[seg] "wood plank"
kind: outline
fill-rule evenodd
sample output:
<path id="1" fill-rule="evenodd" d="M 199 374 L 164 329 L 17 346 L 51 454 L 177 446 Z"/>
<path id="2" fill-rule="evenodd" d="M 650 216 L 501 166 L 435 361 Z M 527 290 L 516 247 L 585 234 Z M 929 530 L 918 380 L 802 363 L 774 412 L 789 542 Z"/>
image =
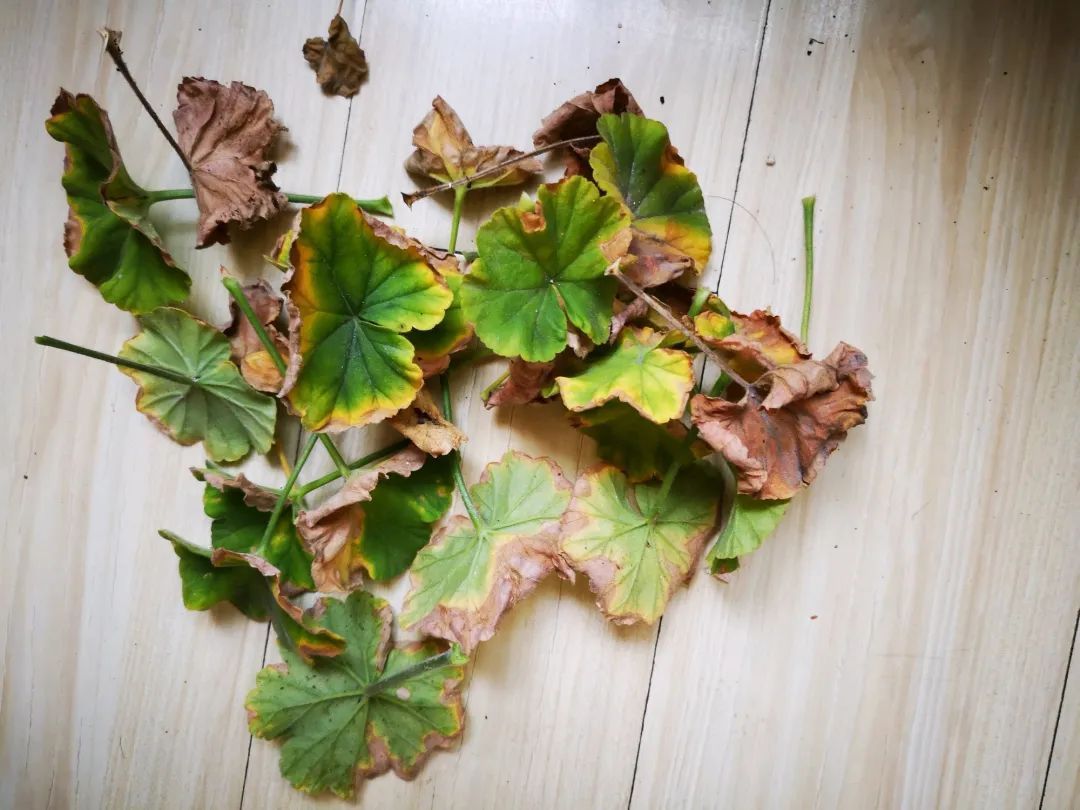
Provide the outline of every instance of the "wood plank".
<path id="1" fill-rule="evenodd" d="M 664 618 L 633 799 L 633 807 L 1034 807 L 1038 802 L 1080 588 L 1075 405 L 1080 389 L 1080 198 L 1080 87 L 1075 4 L 893 2 L 853 5 L 810 1 L 773 4 L 738 198 L 758 217 L 776 250 L 774 266 L 764 237 L 748 216 L 736 213 L 721 289 L 730 304 L 743 309 L 770 303 L 790 324 L 797 324 L 802 292 L 801 195 L 818 193 L 816 294 L 810 344 L 823 353 L 843 338 L 866 350 L 877 376 L 869 423 L 852 435 L 808 494 L 798 498 L 778 534 L 725 586 L 702 577 Z M 1074 750 L 1061 760 L 1067 779 L 1076 773 Z"/>
<path id="2" fill-rule="evenodd" d="M 361 181 L 388 192 L 415 187 L 401 166 L 410 151 L 411 131 L 437 93 L 455 106 L 477 143 L 508 143 L 525 147 L 540 118 L 566 99 L 613 76 L 622 76 L 647 111 L 664 119 L 683 153 L 695 156 L 694 165 L 707 189 L 726 197 L 732 194 L 752 83 L 755 50 L 764 4 L 755 1 L 729 4 L 626 2 L 581 3 L 561 0 L 543 4 L 448 0 L 426 3 L 421 14 L 413 5 L 371 0 L 363 25 L 362 42 L 372 67 L 371 80 L 355 99 L 341 185 L 348 190 Z M 480 648 L 469 687 L 467 731 L 460 749 L 433 757 L 413 785 L 384 777 L 364 787 L 360 800 L 374 807 L 568 807 L 623 808 L 627 803 L 654 645 L 653 629 L 616 630 L 604 625 L 583 582 L 575 587 L 549 582 L 511 614 L 495 638 Z M 591 451 L 564 423 L 557 408 L 517 408 L 494 414 L 484 411 L 478 395 L 502 370 L 495 364 L 455 380 L 458 419 L 471 438 L 463 456 L 468 480 L 511 447 L 556 458 L 571 478 L 592 460 Z M 301 807 L 308 803 L 277 776 L 277 746 L 256 740 L 253 746 L 244 807 Z M 449 225 L 447 200 L 427 200 L 399 213 L 397 222 L 431 244 L 445 244 Z M 516 202 L 519 189 L 470 198 L 461 246 L 468 246 L 477 225 L 497 206 Z M 714 221 L 723 223 L 729 206 L 714 198 Z M 388 593 L 399 604 L 405 582 Z M 552 177 L 562 171 L 552 160 Z"/>
<path id="3" fill-rule="evenodd" d="M 244 621 L 226 610 L 196 615 L 181 606 L 175 554 L 155 533 L 165 526 L 197 542 L 207 542 L 207 520 L 201 516 L 201 490 L 186 469 L 203 461 L 199 448 L 178 449 L 132 408 L 133 384 L 110 367 L 32 346 L 31 335 L 45 332 L 112 352 L 135 331 L 131 317 L 105 304 L 94 288 L 67 270 L 59 238 L 66 208 L 59 181 L 63 150 L 45 134 L 42 125 L 58 86 L 90 92 L 108 109 L 132 174 L 150 188 L 183 186 L 187 180 L 179 163 L 101 51 L 98 26 L 121 28 L 130 66 L 166 119 L 174 104 L 176 84 L 184 74 L 247 80 L 269 91 L 297 143 L 279 173 L 285 187 L 300 191 L 331 189 L 336 178 L 337 160 L 345 130 L 346 106 L 325 101 L 302 60 L 280 58 L 298 52 L 303 37 L 325 27 L 332 5 L 278 3 L 276 9 L 201 1 L 183 4 L 16 2 L 2 14 L 5 79 L 0 92 L 8 116 L 1 142 L 11 161 L 0 220 L 10 266 L 0 277 L 0 338 L 10 347 L 3 410 L 3 445 L 13 460 L 2 467 L 4 559 L 0 574 L 3 692 L 0 707 L 0 805 L 19 808 L 99 806 L 185 807 L 239 806 L 249 739 L 241 703 L 264 653 L 265 626 Z M 153 213 L 175 258 L 195 278 L 194 310 L 219 323 L 225 316 L 225 296 L 217 280 L 219 263 L 248 275 L 265 269 L 260 257 L 276 236 L 267 227 L 246 234 L 230 248 L 193 252 L 194 205 L 179 201 Z M 255 468 L 264 480 L 275 474 L 255 461 Z"/>

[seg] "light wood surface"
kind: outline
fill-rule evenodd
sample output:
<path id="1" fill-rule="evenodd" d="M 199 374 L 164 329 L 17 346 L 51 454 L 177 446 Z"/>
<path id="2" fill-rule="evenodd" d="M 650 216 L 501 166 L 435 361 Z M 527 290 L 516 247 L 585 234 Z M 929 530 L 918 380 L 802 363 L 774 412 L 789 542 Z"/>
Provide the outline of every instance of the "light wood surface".
<path id="1" fill-rule="evenodd" d="M 402 168 L 412 128 L 437 92 L 456 107 L 478 143 L 527 144 L 539 118 L 568 97 L 618 74 L 649 113 L 663 120 L 704 187 L 716 238 L 710 274 L 733 307 L 767 305 L 795 324 L 802 294 L 800 196 L 817 193 L 817 284 L 810 344 L 822 353 L 844 338 L 869 354 L 878 401 L 811 490 L 798 499 L 778 534 L 725 585 L 701 574 L 672 604 L 660 627 L 621 631 L 604 625 L 585 587 L 549 582 L 515 611 L 474 660 L 463 745 L 434 757 L 414 783 L 383 776 L 360 791 L 361 805 L 384 808 L 532 808 L 1075 807 L 1080 801 L 1080 664 L 1065 678 L 1080 605 L 1079 433 L 1074 418 L 1080 386 L 1080 17 L 1073 3 L 721 0 L 346 2 L 343 12 L 367 52 L 373 73 L 353 102 L 322 97 L 298 51 L 303 39 L 323 31 L 337 4 L 13 0 L 0 7 L 0 151 L 9 161 L 0 200 L 0 344 L 8 348 L 0 417 L 8 463 L 0 466 L 4 562 L 0 570 L 0 807 L 316 807 L 279 778 L 276 745 L 247 737 L 242 701 L 269 650 L 266 628 L 223 611 L 190 614 L 181 607 L 174 552 L 155 535 L 160 526 L 203 542 L 200 491 L 186 471 L 202 454 L 172 445 L 132 408 L 133 384 L 111 368 L 33 346 L 41 332 L 114 352 L 134 325 L 63 265 L 61 149 L 41 126 L 58 86 L 93 93 L 109 111 L 132 175 L 150 189 L 184 185 L 182 168 L 101 53 L 96 27 L 123 28 L 128 62 L 163 115 L 183 74 L 243 80 L 268 90 L 290 132 L 279 180 L 288 191 L 376 196 L 413 187 Z M 491 365 L 458 377 L 455 400 L 465 430 L 467 478 L 511 447 L 553 455 L 571 476 L 590 463 L 593 450 L 549 407 L 485 413 L 478 393 L 500 370 Z M 175 201 L 154 212 L 172 252 L 197 281 L 193 309 L 219 323 L 226 313 L 216 267 L 256 276 L 275 230 L 255 229 L 227 248 L 193 251 L 194 205 Z M 449 218 L 444 200 L 397 207 L 399 223 L 432 244 L 444 244 Z M 515 191 L 470 198 L 463 242 L 493 207 L 516 199 Z M 342 443 L 349 456 L 380 440 L 368 434 Z M 271 483 L 281 474 L 256 459 L 252 474 Z"/>

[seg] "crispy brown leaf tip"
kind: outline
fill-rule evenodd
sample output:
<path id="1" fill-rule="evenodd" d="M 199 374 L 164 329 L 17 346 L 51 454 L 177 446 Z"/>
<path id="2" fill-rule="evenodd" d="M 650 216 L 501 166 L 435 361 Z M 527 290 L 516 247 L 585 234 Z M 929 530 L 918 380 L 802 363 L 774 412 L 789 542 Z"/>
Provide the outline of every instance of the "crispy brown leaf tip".
<path id="1" fill-rule="evenodd" d="M 325 93 L 349 98 L 356 94 L 368 72 L 366 58 L 356 39 L 352 36 L 344 19 L 338 13 L 329 23 L 328 38 L 314 37 L 306 40 L 303 47 L 304 58 L 316 73 L 316 81 Z"/>
<path id="2" fill-rule="evenodd" d="M 283 377 L 253 328 L 234 302 L 230 302 L 231 322 L 222 330 L 230 342 L 232 359 L 238 366 L 245 380 L 257 390 L 276 394 L 282 387 Z M 275 326 L 283 307 L 283 299 L 265 280 L 261 280 L 243 287 L 243 293 L 281 355 L 286 361 L 290 356 L 289 340 Z"/>
<path id="3" fill-rule="evenodd" d="M 249 506 L 264 512 L 271 512 L 276 504 L 278 495 L 274 491 L 250 481 L 243 473 L 232 475 L 216 469 L 204 469 L 192 468 L 191 472 L 198 479 L 221 491 L 232 489 L 238 490 L 243 493 L 243 501 Z"/>
<path id="4" fill-rule="evenodd" d="M 572 138 L 597 135 L 596 125 L 601 115 L 609 113 L 630 113 L 640 115 L 644 114 L 633 96 L 619 78 L 613 78 L 599 85 L 593 90 L 578 95 L 566 102 L 542 119 L 541 126 L 533 135 L 534 145 L 539 148 Z M 589 159 L 592 144 L 571 146 L 566 156 L 566 175 L 580 174 L 588 177 L 592 176 Z"/>
<path id="5" fill-rule="evenodd" d="M 811 483 L 848 431 L 866 421 L 866 403 L 872 399 L 871 378 L 864 353 L 845 343 L 840 343 L 824 361 L 801 359 L 792 364 L 780 365 L 754 380 L 754 390 L 748 391 L 738 403 L 697 394 L 691 401 L 692 418 L 704 439 L 733 465 L 737 473 L 739 492 L 763 499 L 787 499 Z"/>
<path id="6" fill-rule="evenodd" d="M 180 145 L 192 166 L 191 176 L 200 213 L 196 244 L 200 248 L 216 243 L 229 243 L 228 226 L 234 222 L 245 229 L 274 215 L 286 205 L 287 200 L 271 179 L 277 166 L 266 157 L 278 134 L 284 127 L 273 118 L 274 106 L 266 93 L 239 82 L 233 82 L 227 86 L 208 79 L 185 77 L 178 88 L 178 106 L 173 115 Z"/>
<path id="7" fill-rule="evenodd" d="M 443 456 L 461 447 L 468 437 L 453 424 L 445 419 L 431 394 L 425 386 L 418 394 L 411 406 L 390 419 L 388 423 L 426 453 L 433 456 Z"/>
<path id="8" fill-rule="evenodd" d="M 522 151 L 509 146 L 475 146 L 469 134 L 455 111 L 445 100 L 438 96 L 432 101 L 432 109 L 414 129 L 412 142 L 416 148 L 405 164 L 407 171 L 425 176 L 437 182 L 449 182 L 468 177 L 523 155 Z M 496 173 L 477 181 L 476 187 L 521 184 L 531 176 L 541 171 L 541 164 L 534 158 L 528 158 L 512 164 L 500 173 Z"/>
<path id="9" fill-rule="evenodd" d="M 318 590 L 324 592 L 348 592 L 362 586 L 364 562 L 353 555 L 352 541 L 359 537 L 365 516 L 364 509 L 357 506 L 371 499 L 372 493 L 380 479 L 392 474 L 408 476 L 423 465 L 427 457 L 423 451 L 413 445 L 348 477 L 340 490 L 314 509 L 301 512 L 297 517 L 296 528 L 308 551 L 313 554 L 312 575 Z"/>

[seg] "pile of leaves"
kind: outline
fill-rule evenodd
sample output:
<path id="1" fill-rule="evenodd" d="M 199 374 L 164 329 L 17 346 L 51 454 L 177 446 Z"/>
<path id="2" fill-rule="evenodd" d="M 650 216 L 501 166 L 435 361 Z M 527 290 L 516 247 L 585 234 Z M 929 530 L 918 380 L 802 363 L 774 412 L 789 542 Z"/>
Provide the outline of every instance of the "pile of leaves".
<path id="1" fill-rule="evenodd" d="M 811 483 L 848 431 L 865 420 L 871 380 L 864 354 L 843 342 L 820 360 L 780 324 L 768 310 L 736 311 L 698 282 L 711 256 L 712 235 L 701 188 L 660 121 L 649 119 L 617 78 L 567 101 L 540 122 L 530 154 L 508 146 L 476 146 L 451 106 L 439 97 L 415 130 L 406 168 L 429 185 L 404 197 L 409 204 L 441 192 L 454 195 L 454 215 L 448 250 L 426 246 L 377 216 L 390 213 L 388 200 L 358 201 L 343 193 L 311 198 L 278 190 L 269 151 L 282 128 L 268 95 L 247 85 L 185 77 L 178 87 L 173 143 L 190 174 L 191 189 L 147 191 L 126 170 L 108 115 L 90 96 L 59 92 L 46 131 L 66 147 L 63 180 L 70 208 L 63 239 L 70 266 L 114 305 L 137 316 L 139 331 L 112 356 L 43 336 L 38 342 L 116 363 L 138 386 L 136 407 L 179 444 L 202 443 L 208 462 L 194 473 L 210 523 L 209 543 L 193 543 L 162 530 L 177 555 L 184 605 L 198 611 L 227 602 L 254 621 L 273 621 L 284 662 L 262 669 L 245 703 L 253 735 L 281 739 L 281 772 L 299 790 L 351 796 L 360 780 L 391 770 L 408 779 L 432 751 L 452 745 L 462 732 L 465 667 L 473 651 L 497 631 L 502 616 L 548 576 L 585 577 L 605 618 L 616 624 L 654 623 L 703 562 L 717 576 L 731 571 L 774 530 L 792 498 Z M 556 462 L 510 451 L 467 487 L 459 463 L 466 436 L 453 423 L 450 382 L 457 370 L 481 362 L 503 362 L 506 370 L 483 395 L 488 408 L 560 402 L 571 424 L 594 441 L 600 462 L 571 482 Z M 149 218 L 153 204 L 188 196 L 198 204 L 197 248 L 229 242 L 230 231 L 265 221 L 295 201 L 308 202 L 269 258 L 269 278 L 245 285 L 225 274 L 233 318 L 219 329 L 185 307 L 191 279 L 171 257 Z M 478 228 L 472 261 L 455 250 L 463 200 L 485 188 L 539 182 L 542 153 L 565 158 L 564 176 L 492 215 Z M 255 483 L 231 465 L 251 454 L 274 454 L 286 419 L 298 419 L 306 436 L 282 487 Z M 387 421 L 403 438 L 363 459 L 344 460 L 332 437 Z M 365 588 L 408 574 L 410 585 L 399 615 Z M 332 457 L 336 471 L 300 484 L 301 472 L 317 445 Z M 324 84 L 333 76 L 330 44 L 304 49 Z M 114 33 L 110 53 L 130 80 Z M 706 362 L 716 381 L 702 388 Z M 415 641 L 395 640 L 395 624 Z"/>

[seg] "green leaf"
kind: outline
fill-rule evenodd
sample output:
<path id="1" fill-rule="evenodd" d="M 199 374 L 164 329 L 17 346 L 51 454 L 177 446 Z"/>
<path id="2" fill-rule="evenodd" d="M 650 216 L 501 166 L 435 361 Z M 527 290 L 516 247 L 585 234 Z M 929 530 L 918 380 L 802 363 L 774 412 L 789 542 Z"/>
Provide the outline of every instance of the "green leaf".
<path id="1" fill-rule="evenodd" d="M 725 527 L 706 557 L 706 561 L 713 575 L 728 573 L 737 567 L 737 557 L 754 552 L 777 527 L 787 510 L 790 500 L 760 500 L 747 495 L 738 494 L 735 498 Z"/>
<path id="2" fill-rule="evenodd" d="M 585 411 L 571 418 L 573 424 L 597 443 L 597 452 L 600 458 L 620 468 L 634 483 L 662 476 L 675 460 L 686 465 L 694 460 L 696 455 L 686 441 L 687 428 L 677 420 L 661 426 L 646 419 L 629 406 L 619 402 L 609 402 L 599 408 Z M 693 446 L 700 447 L 700 442 Z"/>
<path id="3" fill-rule="evenodd" d="M 562 551 L 573 567 L 587 576 L 598 603 L 607 618 L 616 624 L 653 623 L 661 616 L 674 591 L 691 577 L 704 545 L 716 525 L 720 490 L 719 482 L 700 464 L 679 472 L 665 499 L 660 484 L 631 485 L 624 474 L 609 465 L 601 465 L 589 471 L 577 481 L 572 502 L 564 517 Z"/>
<path id="4" fill-rule="evenodd" d="M 64 244 L 71 268 L 96 286 L 105 300 L 131 312 L 144 313 L 163 305 L 178 303 L 187 299 L 191 279 L 173 263 L 148 219 L 149 199 L 145 191 L 132 181 L 121 159 L 107 114 L 88 94 L 75 96 L 61 89 L 45 127 L 51 137 L 65 144 L 66 155 L 63 182 L 69 205 L 69 214 L 65 229 Z"/>
<path id="5" fill-rule="evenodd" d="M 698 273 L 704 269 L 711 251 L 711 230 L 705 210 L 703 195 L 696 176 L 684 166 L 671 145 L 666 127 L 659 122 L 625 112 L 621 115 L 605 114 L 600 119 L 597 128 L 604 141 L 592 149 L 590 161 L 596 182 L 604 192 L 624 204 L 632 214 L 636 242 L 641 236 L 651 244 L 648 250 L 630 249 L 635 254 L 667 254 L 665 261 L 675 261 L 679 255 L 689 257 Z"/>
<path id="6" fill-rule="evenodd" d="M 206 481 L 203 499 L 204 513 L 211 518 L 211 543 L 213 548 L 256 555 L 280 570 L 283 581 L 302 590 L 315 590 L 311 572 L 312 556 L 305 550 L 292 522 L 285 514 L 281 516 L 264 544 L 263 539 L 277 497 L 268 490 L 261 490 L 267 497 L 255 498 L 239 479 L 196 470 L 196 477 Z"/>
<path id="7" fill-rule="evenodd" d="M 442 321 L 431 329 L 410 331 L 406 336 L 414 347 L 417 361 L 427 376 L 443 371 L 449 365 L 450 355 L 466 346 L 474 335 L 473 325 L 467 320 L 461 305 L 461 288 L 463 281 L 462 273 L 443 270 L 440 274 L 453 295 L 453 302 L 446 310 Z"/>
<path id="8" fill-rule="evenodd" d="M 299 315 L 299 372 L 289 392 L 289 401 L 308 430 L 339 430 L 380 421 L 406 407 L 414 398 L 424 378 L 414 359 L 414 347 L 402 333 L 435 328 L 452 302 L 453 295 L 416 248 L 395 246 L 375 233 L 354 200 L 345 194 L 333 194 L 302 212 L 301 228 L 292 248 L 291 260 L 294 270 L 290 280 L 283 285 Z"/>
<path id="9" fill-rule="evenodd" d="M 244 567 L 216 567 L 211 560 L 212 550 L 194 545 L 170 533 L 162 532 L 162 536 L 169 540 L 179 560 L 179 571 L 184 606 L 190 610 L 204 611 L 223 601 L 228 601 L 248 617 L 257 621 L 265 621 L 268 617 L 268 592 L 264 577 L 252 568 Z"/>
<path id="10" fill-rule="evenodd" d="M 627 328 L 622 331 L 614 352 L 590 363 L 587 369 L 577 376 L 555 378 L 566 408 L 578 412 L 597 407 L 613 399 L 627 403 L 648 419 L 659 425 L 681 417 L 694 382 L 691 356 L 685 352 L 660 346 L 665 334 L 648 328 Z"/>
<path id="11" fill-rule="evenodd" d="M 468 652 L 492 636 L 502 614 L 532 591 L 538 582 L 555 569 L 563 570 L 557 547 L 558 523 L 570 499 L 570 486 L 557 466 L 548 459 L 535 459 L 513 451 L 486 468 L 479 482 L 469 490 L 477 511 L 478 525 L 461 516 L 452 517 L 417 555 L 411 569 L 412 586 L 404 602 L 401 624 L 431 635 L 455 641 Z"/>
<path id="12" fill-rule="evenodd" d="M 178 443 L 189 445 L 201 440 L 208 456 L 215 461 L 231 461 L 241 458 L 253 449 L 260 453 L 268 452 L 273 442 L 276 411 L 275 400 L 251 388 L 231 361 L 229 342 L 221 333 L 183 311 L 172 308 L 161 308 L 139 318 L 143 332 L 126 342 L 120 352 L 122 358 L 152 366 L 190 380 L 182 382 L 135 369 L 120 368 L 140 386 L 135 407 Z"/>
<path id="13" fill-rule="evenodd" d="M 479 339 L 499 355 L 545 362 L 555 357 L 567 344 L 568 321 L 596 343 L 606 342 L 610 325 L 616 280 L 604 275 L 607 266 L 624 255 L 628 240 L 628 216 L 616 202 L 602 197 L 594 185 L 581 177 L 575 177 L 539 189 L 534 210 L 524 211 L 517 205 L 500 209 L 477 232 L 478 257 L 462 286 L 462 304 L 467 318 L 474 323 Z"/>
<path id="14" fill-rule="evenodd" d="M 307 663 L 283 647 L 283 664 L 263 668 L 246 700 L 251 734 L 268 739 L 284 737 L 279 768 L 293 786 L 312 795 L 328 790 L 343 798 L 352 798 L 357 778 L 371 778 L 392 769 L 403 778 L 412 778 L 432 750 L 449 747 L 462 732 L 464 712 L 459 688 L 465 672 L 460 657 L 444 653 L 433 643 L 393 648 L 391 640 L 392 613 L 387 603 L 359 590 L 343 602 L 324 598 L 324 626 L 346 640 L 345 651 L 336 657 Z"/>
<path id="15" fill-rule="evenodd" d="M 307 546 L 315 555 L 313 570 L 317 589 L 323 592 L 351 591 L 363 584 L 363 572 L 376 581 L 391 579 L 407 570 L 418 550 L 430 541 L 433 525 L 448 511 L 452 498 L 452 462 L 448 457 L 432 459 L 413 445 L 396 454 L 352 474 L 340 490 L 313 510 L 302 512 L 297 519 L 297 527 Z"/>

